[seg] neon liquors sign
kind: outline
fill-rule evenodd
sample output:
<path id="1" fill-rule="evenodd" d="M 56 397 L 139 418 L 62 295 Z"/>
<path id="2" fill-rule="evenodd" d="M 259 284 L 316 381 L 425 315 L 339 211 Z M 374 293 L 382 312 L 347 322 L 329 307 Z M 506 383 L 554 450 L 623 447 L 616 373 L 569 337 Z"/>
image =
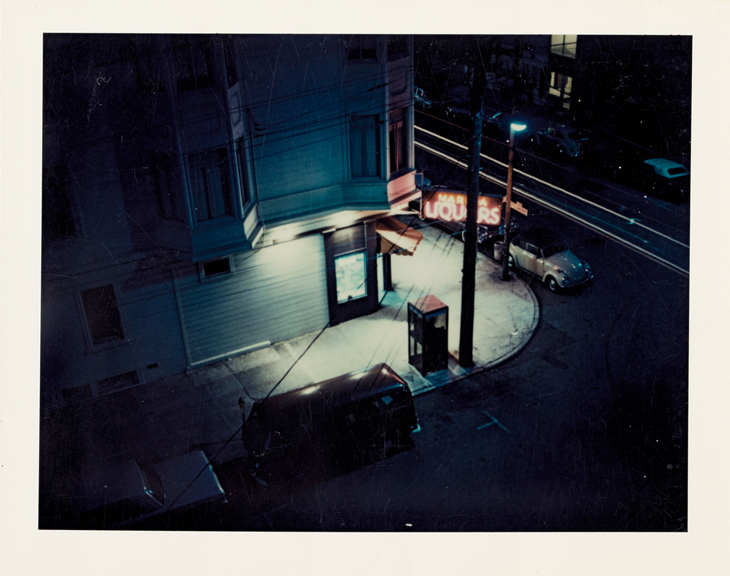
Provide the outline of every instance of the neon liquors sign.
<path id="1" fill-rule="evenodd" d="M 467 208 L 467 194 L 452 192 L 434 192 L 423 204 L 423 214 L 425 218 L 456 222 L 462 222 L 466 220 Z M 477 223 L 483 225 L 499 225 L 501 221 L 502 198 L 498 196 L 486 196 L 480 195 L 478 201 Z"/>

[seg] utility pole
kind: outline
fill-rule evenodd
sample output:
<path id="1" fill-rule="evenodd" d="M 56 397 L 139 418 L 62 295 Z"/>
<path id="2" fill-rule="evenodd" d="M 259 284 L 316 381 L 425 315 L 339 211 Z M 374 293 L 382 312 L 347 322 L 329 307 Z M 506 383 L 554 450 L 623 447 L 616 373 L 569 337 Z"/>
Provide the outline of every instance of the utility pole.
<path id="1" fill-rule="evenodd" d="M 475 292 L 475 274 L 477 251 L 477 219 L 480 176 L 479 178 L 483 114 L 483 104 L 486 81 L 484 67 L 477 65 L 470 68 L 470 92 L 472 125 L 471 130 L 471 144 L 468 165 L 467 211 L 464 247 L 464 258 L 462 276 L 462 289 L 459 358 L 459 364 L 463 367 L 473 367 L 473 343 Z"/>
<path id="2" fill-rule="evenodd" d="M 514 145 L 515 133 L 525 129 L 527 125 L 521 124 L 511 123 L 509 129 L 508 171 L 505 201 L 505 225 L 502 259 L 502 280 L 506 281 L 511 279 L 508 262 L 509 257 L 510 231 L 510 224 L 512 199 L 513 177 Z"/>

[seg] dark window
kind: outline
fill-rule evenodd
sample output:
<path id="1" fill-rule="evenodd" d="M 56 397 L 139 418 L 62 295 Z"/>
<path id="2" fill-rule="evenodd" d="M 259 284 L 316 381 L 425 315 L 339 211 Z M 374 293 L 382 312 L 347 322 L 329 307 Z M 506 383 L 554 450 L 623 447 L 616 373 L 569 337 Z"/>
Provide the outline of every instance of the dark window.
<path id="1" fill-rule="evenodd" d="M 238 75 L 236 67 L 236 61 L 234 49 L 234 38 L 230 37 L 224 41 L 224 48 L 225 64 L 228 86 L 230 87 L 238 81 Z"/>
<path id="2" fill-rule="evenodd" d="M 407 135 L 404 108 L 399 110 L 391 111 L 389 115 L 389 147 L 390 175 L 403 168 L 407 167 L 408 159 Z"/>
<path id="3" fill-rule="evenodd" d="M 212 46 L 210 42 L 203 40 L 189 39 L 174 40 L 172 49 L 174 77 L 178 91 L 193 90 L 212 87 L 215 81 Z"/>
<path id="4" fill-rule="evenodd" d="M 115 293 L 112 284 L 82 291 L 81 295 L 86 318 L 93 345 L 97 345 L 107 342 L 124 338 L 123 330 Z"/>
<path id="5" fill-rule="evenodd" d="M 380 177 L 380 142 L 377 115 L 351 117 L 351 132 L 350 136 L 351 146 L 351 171 L 353 177 Z"/>
<path id="6" fill-rule="evenodd" d="M 155 189 L 159 214 L 163 218 L 178 221 L 185 221 L 185 208 L 182 196 L 182 187 L 179 176 L 179 170 L 172 156 L 159 154 L 155 155 L 151 158 L 152 170 L 155 182 Z"/>
<path id="7" fill-rule="evenodd" d="M 220 148 L 189 155 L 190 177 L 196 222 L 201 222 L 233 214 L 233 205 L 231 189 L 228 176 L 227 152 L 225 148 Z"/>
<path id="8" fill-rule="evenodd" d="M 250 196 L 247 173 L 247 167 L 245 145 L 242 137 L 238 142 L 236 151 L 238 166 L 238 172 L 241 196 L 243 205 L 244 205 L 250 200 Z"/>
<path id="9" fill-rule="evenodd" d="M 376 46 L 377 38 L 374 36 L 368 36 L 359 35 L 349 37 L 344 43 L 346 48 L 347 60 L 377 60 L 377 55 Z"/>
<path id="10" fill-rule="evenodd" d="M 387 47 L 388 61 L 394 61 L 408 56 L 408 46 L 407 37 L 402 35 L 392 36 L 389 38 Z"/>
<path id="11" fill-rule="evenodd" d="M 44 233 L 48 238 L 57 239 L 76 237 L 76 228 L 73 215 L 73 208 L 70 194 L 71 176 L 69 167 L 65 163 L 51 166 L 45 170 L 44 179 L 42 224 Z"/>
<path id="12" fill-rule="evenodd" d="M 231 271 L 229 258 L 225 258 L 217 260 L 204 263 L 203 266 L 204 277 L 207 278 L 218 275 L 227 274 Z"/>

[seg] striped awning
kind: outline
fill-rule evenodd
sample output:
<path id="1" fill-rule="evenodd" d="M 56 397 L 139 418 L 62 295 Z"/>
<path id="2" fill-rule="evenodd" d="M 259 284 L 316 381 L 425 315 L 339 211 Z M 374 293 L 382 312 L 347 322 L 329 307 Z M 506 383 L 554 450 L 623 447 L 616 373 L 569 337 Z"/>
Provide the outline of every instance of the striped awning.
<path id="1" fill-rule="evenodd" d="M 423 237 L 422 233 L 410 227 L 406 224 L 392 217 L 384 217 L 379 220 L 375 230 L 381 236 L 380 252 L 384 254 L 406 255 L 412 256 Z"/>

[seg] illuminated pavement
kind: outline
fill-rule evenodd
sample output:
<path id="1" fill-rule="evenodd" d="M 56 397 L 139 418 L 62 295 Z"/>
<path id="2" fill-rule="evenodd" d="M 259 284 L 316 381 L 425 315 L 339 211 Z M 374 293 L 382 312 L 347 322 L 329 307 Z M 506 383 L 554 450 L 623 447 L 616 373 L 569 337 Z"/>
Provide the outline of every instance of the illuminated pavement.
<path id="1" fill-rule="evenodd" d="M 467 371 L 458 365 L 461 289 L 461 271 L 463 263 L 463 242 L 430 226 L 419 228 L 425 237 L 413 256 L 392 256 L 393 291 L 386 294 L 378 312 L 328 328 L 318 337 L 317 331 L 281 344 L 227 361 L 226 365 L 237 377 L 249 398 L 253 400 L 265 397 L 281 377 L 272 380 L 273 372 L 262 378 L 259 371 L 251 374 L 250 367 L 258 371 L 262 365 L 284 362 L 280 369 L 287 368 L 314 342 L 310 349 L 299 359 L 293 371 L 280 383 L 275 392 L 282 392 L 385 362 L 407 381 L 414 395 L 423 393 L 460 378 L 475 370 L 482 370 L 508 359 L 526 345 L 537 325 L 539 314 L 537 300 L 528 285 L 515 275 L 509 282 L 501 281 L 501 268 L 497 262 L 480 254 L 477 260 L 473 359 L 475 367 Z M 408 361 L 407 330 L 408 303 L 432 293 L 449 307 L 449 369 L 423 376 Z"/>
<path id="2" fill-rule="evenodd" d="M 65 475 L 72 471 L 128 459 L 154 461 L 201 449 L 219 463 L 241 456 L 239 398 L 243 398 L 247 414 L 255 400 L 358 370 L 385 361 L 409 384 L 416 396 L 495 365 L 513 356 L 528 343 L 539 321 L 538 301 L 529 286 L 515 275 L 509 282 L 501 281 L 501 267 L 492 259 L 478 254 L 476 280 L 474 346 L 474 368 L 466 370 L 458 366 L 459 330 L 463 242 L 429 226 L 421 228 L 424 238 L 413 256 L 392 256 L 393 291 L 385 294 L 379 312 L 313 333 L 201 368 L 91 400 L 42 421 L 42 429 L 48 428 L 47 440 L 55 445 L 51 453 L 64 455 L 58 463 Z M 431 293 L 449 306 L 449 369 L 423 376 L 407 362 L 407 303 Z"/>

